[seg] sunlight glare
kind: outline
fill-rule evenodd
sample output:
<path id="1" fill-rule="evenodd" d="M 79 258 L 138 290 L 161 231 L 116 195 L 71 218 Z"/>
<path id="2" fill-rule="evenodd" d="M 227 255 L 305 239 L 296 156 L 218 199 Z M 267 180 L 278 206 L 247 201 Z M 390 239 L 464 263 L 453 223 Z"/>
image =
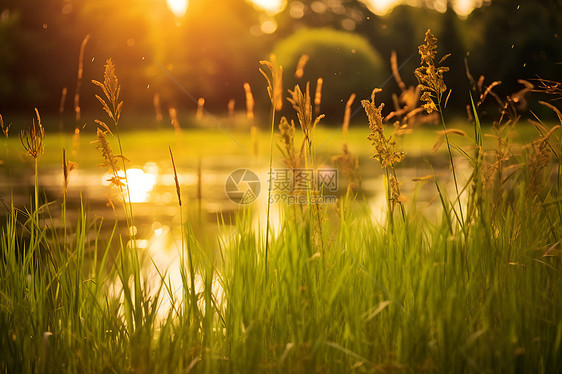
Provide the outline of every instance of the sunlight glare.
<path id="1" fill-rule="evenodd" d="M 127 169 L 127 181 L 124 180 L 125 174 L 121 171 L 118 172 L 118 176 L 122 178 L 129 187 L 130 198 L 132 203 L 140 203 L 149 201 L 149 194 L 153 189 L 156 182 L 156 174 L 146 173 L 141 169 L 131 168 L 133 169 Z M 111 179 L 114 175 L 110 173 L 106 173 L 102 178 L 102 185 L 107 186 L 111 186 Z M 125 196 L 122 196 L 125 200 L 129 199 Z M 122 193 L 126 194 L 125 188 Z"/>
<path id="2" fill-rule="evenodd" d="M 389 12 L 394 7 L 400 4 L 407 4 L 413 6 L 421 6 L 424 2 L 420 0 L 363 0 L 370 10 L 379 15 L 383 15 Z M 466 17 L 474 8 L 483 6 L 491 1 L 488 0 L 453 0 L 451 3 L 455 11 L 462 17 Z M 432 8 L 440 12 L 445 12 L 447 8 L 447 0 L 435 0 L 430 3 Z"/>
<path id="3" fill-rule="evenodd" d="M 168 7 L 169 7 L 176 17 L 180 18 L 184 16 L 187 10 L 188 4 L 188 0 L 167 0 Z"/>
<path id="4" fill-rule="evenodd" d="M 365 1 L 366 5 L 370 8 L 370 10 L 377 14 L 384 14 L 388 12 L 391 8 L 397 5 L 398 1 L 396 0 L 368 0 L 370 1 Z"/>
<path id="5" fill-rule="evenodd" d="M 284 0 L 251 0 L 252 3 L 257 7 L 264 10 L 268 13 L 271 14 L 276 14 L 282 11 L 285 7 L 288 1 Z"/>

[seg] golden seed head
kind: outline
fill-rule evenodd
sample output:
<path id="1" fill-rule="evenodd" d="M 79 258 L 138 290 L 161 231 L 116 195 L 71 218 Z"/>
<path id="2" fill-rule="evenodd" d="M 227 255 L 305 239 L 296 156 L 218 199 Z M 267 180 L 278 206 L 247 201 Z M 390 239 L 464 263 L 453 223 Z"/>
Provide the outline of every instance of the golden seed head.
<path id="1" fill-rule="evenodd" d="M 303 77 L 304 73 L 304 69 L 306 65 L 309 60 L 309 56 L 307 54 L 303 54 L 299 59 L 297 63 L 297 65 L 295 73 L 295 78 L 299 79 Z"/>
<path id="2" fill-rule="evenodd" d="M 120 92 L 121 88 L 115 72 L 115 66 L 110 58 L 108 59 L 105 65 L 104 76 L 104 83 L 92 79 L 92 83 L 101 88 L 105 98 L 100 97 L 99 95 L 95 95 L 99 102 L 101 103 L 104 110 L 113 121 L 116 126 L 119 122 L 119 121 L 123 104 L 123 101 L 119 101 Z"/>
<path id="3" fill-rule="evenodd" d="M 383 90 L 377 88 L 374 89 L 371 97 L 371 101 L 365 99 L 361 102 L 369 120 L 369 127 L 371 131 L 368 137 L 374 148 L 374 153 L 373 158 L 377 159 L 381 164 L 382 169 L 400 162 L 402 162 L 405 156 L 404 152 L 396 152 L 396 143 L 393 136 L 385 137 L 384 132 L 382 112 L 384 105 L 382 103 L 377 107 L 375 103 L 375 94 Z"/>
<path id="4" fill-rule="evenodd" d="M 344 136 L 347 136 L 348 131 L 351 117 L 351 107 L 356 97 L 356 93 L 352 93 L 348 99 L 346 103 L 345 108 L 343 124 L 343 130 Z"/>
<path id="5" fill-rule="evenodd" d="M 448 58 L 450 54 L 444 56 L 437 65 L 434 62 L 437 49 L 437 38 L 428 30 L 425 36 L 425 43 L 418 48 L 421 59 L 421 64 L 414 72 L 423 93 L 420 99 L 425 102 L 424 107 L 429 114 L 438 109 L 435 100 L 440 104 L 442 96 L 446 91 L 447 87 L 444 82 L 443 75 L 450 68 L 443 66 L 438 66 Z"/>
<path id="6" fill-rule="evenodd" d="M 62 155 L 63 167 L 64 187 L 64 192 L 66 196 L 68 185 L 70 172 L 78 167 L 77 163 L 70 161 L 66 159 L 66 153 L 64 147 L 63 150 L 63 157 Z"/>
<path id="7" fill-rule="evenodd" d="M 315 106 L 319 107 L 322 101 L 322 92 L 323 82 L 323 78 L 319 78 L 318 77 L 315 91 L 315 95 L 314 102 Z"/>
<path id="8" fill-rule="evenodd" d="M 250 84 L 247 82 L 243 85 L 245 92 L 247 119 L 251 122 L 254 118 L 254 106 L 255 104 Z"/>
<path id="9" fill-rule="evenodd" d="M 295 150 L 294 144 L 295 130 L 295 125 L 293 120 L 291 123 L 283 116 L 280 121 L 279 126 L 281 144 L 279 147 L 284 157 L 284 161 L 286 165 L 290 168 L 297 168 L 299 164 L 299 158 Z"/>
<path id="10" fill-rule="evenodd" d="M 11 126 L 11 123 L 6 125 L 3 120 L 2 116 L 0 114 L 0 127 L 5 137 L 8 138 L 9 130 Z"/>
<path id="11" fill-rule="evenodd" d="M 307 83 L 305 92 L 303 93 L 299 85 L 295 86 L 294 90 L 289 90 L 290 97 L 288 97 L 288 100 L 292 105 L 294 109 L 297 113 L 297 117 L 302 129 L 306 136 L 308 136 L 309 132 L 317 125 L 324 116 L 324 115 L 317 116 L 313 121 L 313 114 L 310 93 L 310 87 L 309 83 Z"/>
<path id="12" fill-rule="evenodd" d="M 270 72 L 270 76 L 267 75 L 265 71 L 259 68 L 260 73 L 263 75 L 267 82 L 268 86 L 267 88 L 270 99 L 271 102 L 276 111 L 280 111 L 282 108 L 283 83 L 282 85 L 283 68 L 277 64 L 275 56 L 271 54 L 270 61 L 260 61 L 260 64 L 266 66 Z"/>
<path id="13" fill-rule="evenodd" d="M 45 133 L 38 110 L 35 107 L 36 119 L 33 119 L 31 123 L 27 130 L 22 130 L 19 135 L 20 141 L 27 152 L 31 156 L 37 160 L 38 156 L 44 152 L 44 146 L 43 142 L 45 137 Z"/>
<path id="14" fill-rule="evenodd" d="M 125 157 L 121 155 L 114 155 L 108 140 L 107 135 L 107 131 L 102 130 L 102 128 L 98 127 L 96 135 L 98 139 L 91 143 L 97 143 L 97 149 L 101 152 L 103 163 L 97 166 L 104 167 L 108 167 L 109 170 L 113 175 L 110 181 L 113 185 L 120 188 L 124 186 L 123 180 L 125 179 L 124 177 L 119 175 L 120 169 L 117 162 L 117 158 L 125 159 Z"/>

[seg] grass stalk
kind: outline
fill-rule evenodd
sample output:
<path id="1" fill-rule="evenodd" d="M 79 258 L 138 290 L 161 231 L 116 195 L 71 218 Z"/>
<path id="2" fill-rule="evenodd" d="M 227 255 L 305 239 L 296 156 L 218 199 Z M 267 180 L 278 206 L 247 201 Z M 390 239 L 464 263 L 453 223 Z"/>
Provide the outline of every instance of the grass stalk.
<path id="1" fill-rule="evenodd" d="M 273 161 L 273 146 L 274 142 L 275 120 L 275 106 L 276 105 L 272 104 L 270 115 L 270 125 L 271 123 L 270 132 L 269 173 L 268 178 L 268 193 L 266 217 L 266 225 L 265 248 L 265 259 L 264 263 L 265 267 L 265 277 L 267 281 L 268 275 L 268 268 L 267 268 L 269 249 L 270 223 L 271 200 L 272 186 Z"/>
<path id="2" fill-rule="evenodd" d="M 441 103 L 441 99 L 439 96 L 438 100 L 438 111 L 440 115 L 440 121 L 442 125 L 443 129 L 448 152 L 449 161 L 451 166 L 453 179 L 456 193 L 456 199 L 458 203 L 461 226 L 464 228 L 464 219 L 462 207 L 456 174 L 455 166 L 450 144 L 449 138 L 447 134 L 447 129 L 443 114 Z"/>
<path id="3" fill-rule="evenodd" d="M 169 148 L 170 157 L 174 173 L 174 177 L 178 202 L 179 215 L 180 219 L 181 239 L 181 244 L 182 242 L 180 261 L 182 269 L 185 263 L 185 253 L 187 253 L 188 259 L 189 274 L 190 284 L 189 291 L 191 298 L 191 304 L 193 313 L 195 318 L 198 319 L 197 298 L 195 288 L 195 274 L 191 249 L 190 241 L 187 235 L 187 231 L 184 226 L 182 206 L 181 189 L 174 159 L 171 147 L 167 147 Z"/>

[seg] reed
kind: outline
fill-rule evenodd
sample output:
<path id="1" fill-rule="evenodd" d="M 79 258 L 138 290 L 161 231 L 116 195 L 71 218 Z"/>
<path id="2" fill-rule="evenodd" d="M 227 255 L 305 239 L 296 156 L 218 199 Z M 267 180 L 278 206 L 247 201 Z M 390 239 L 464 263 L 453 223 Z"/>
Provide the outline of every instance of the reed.
<path id="1" fill-rule="evenodd" d="M 81 117 L 80 96 L 80 92 L 82 84 L 84 60 L 85 49 L 90 38 L 90 34 L 87 34 L 84 38 L 81 44 L 78 62 L 77 78 L 77 82 L 76 87 L 74 98 L 74 108 L 75 114 L 76 128 L 78 128 Z"/>
<path id="2" fill-rule="evenodd" d="M 405 152 L 398 152 L 394 135 L 386 137 L 384 131 L 382 112 L 384 104 L 380 104 L 377 108 L 375 101 L 375 97 L 376 93 L 381 92 L 381 89 L 374 89 L 371 96 L 371 100 L 362 100 L 361 103 L 366 113 L 369 120 L 369 127 L 371 131 L 367 138 L 371 143 L 374 149 L 374 153 L 372 157 L 379 161 L 381 167 L 385 173 L 384 178 L 386 199 L 387 199 L 389 212 L 388 217 L 390 227 L 393 228 L 393 214 L 395 205 L 398 204 L 401 210 L 403 221 L 406 221 L 403 203 L 404 199 L 400 192 L 398 180 L 396 179 L 395 165 L 402 162 L 405 157 Z"/>
<path id="3" fill-rule="evenodd" d="M 34 118 L 28 128 L 20 132 L 19 137 L 21 143 L 27 154 L 33 158 L 34 166 L 34 204 L 31 210 L 36 213 L 34 215 L 35 223 L 38 227 L 39 221 L 39 182 L 38 158 L 44 151 L 44 143 L 45 133 L 39 112 L 35 107 L 35 112 L 36 118 Z M 6 136 L 8 130 L 6 128 Z"/>
<path id="4" fill-rule="evenodd" d="M 204 111 L 205 99 L 203 98 L 199 98 L 197 101 L 197 108 L 196 117 L 196 121 L 200 122 L 203 118 Z"/>
<path id="5" fill-rule="evenodd" d="M 456 216 L 460 220 L 461 226 L 464 226 L 464 219 L 460 193 L 455 169 L 453 156 L 445 122 L 443 114 L 443 94 L 447 91 L 447 87 L 444 81 L 444 73 L 449 72 L 449 67 L 444 66 L 440 66 L 451 54 L 444 55 L 437 64 L 434 62 L 437 52 L 437 39 L 428 28 L 425 35 L 424 44 L 419 46 L 419 54 L 421 58 L 421 66 L 415 70 L 415 75 L 423 92 L 420 99 L 425 102 L 424 107 L 429 115 L 434 111 L 439 112 L 448 152 L 456 194 L 456 200 L 458 204 L 459 212 Z"/>
<path id="6" fill-rule="evenodd" d="M 265 257 L 265 273 L 267 279 L 268 273 L 267 266 L 267 262 L 269 251 L 270 221 L 271 199 L 272 186 L 273 156 L 274 133 L 275 125 L 275 112 L 282 109 L 283 82 L 283 68 L 277 65 L 274 55 L 271 56 L 271 61 L 260 61 L 260 64 L 264 66 L 268 69 L 270 75 L 260 68 L 259 70 L 266 80 L 268 93 L 271 105 L 270 118 L 271 127 L 270 130 L 270 144 L 269 165 L 268 188 L 268 195 L 266 217 Z"/>
<path id="7" fill-rule="evenodd" d="M 246 112 L 247 120 L 252 124 L 255 116 L 254 113 L 254 106 L 255 104 L 250 84 L 246 82 L 243 86 L 245 92 L 246 108 Z"/>
<path id="8" fill-rule="evenodd" d="M 235 110 L 236 99 L 230 99 L 227 104 L 227 108 L 228 114 L 230 119 L 234 118 Z"/>
<path id="9" fill-rule="evenodd" d="M 191 298 L 191 310 L 196 319 L 198 318 L 197 299 L 195 285 L 195 274 L 193 262 L 193 257 L 191 251 L 191 246 L 186 246 L 186 241 L 185 235 L 188 231 L 184 229 L 182 205 L 181 190 L 176 167 L 171 147 L 169 147 L 170 158 L 174 174 L 174 179 L 179 210 L 180 224 L 180 229 L 182 234 L 181 239 L 182 245 L 180 259 L 180 265 L 182 269 L 185 267 L 185 253 L 187 253 L 187 263 L 189 271 L 190 286 L 189 291 Z"/>
<path id="10" fill-rule="evenodd" d="M 295 77 L 296 79 L 300 79 L 302 78 L 304 74 L 304 70 L 310 58 L 308 54 L 302 54 L 298 61 L 295 72 Z"/>
<path id="11" fill-rule="evenodd" d="M 177 108 L 170 106 L 168 110 L 172 126 L 177 134 L 181 134 L 181 128 L 177 112 Z"/>

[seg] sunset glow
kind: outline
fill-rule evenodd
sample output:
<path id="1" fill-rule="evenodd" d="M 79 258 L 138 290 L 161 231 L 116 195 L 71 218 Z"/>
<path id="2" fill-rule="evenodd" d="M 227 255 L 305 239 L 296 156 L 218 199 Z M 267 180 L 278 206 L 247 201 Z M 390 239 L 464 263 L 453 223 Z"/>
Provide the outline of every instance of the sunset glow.
<path id="1" fill-rule="evenodd" d="M 179 18 L 184 16 L 187 10 L 188 4 L 188 0 L 167 0 L 167 2 L 168 6 L 175 16 Z"/>
<path id="2" fill-rule="evenodd" d="M 252 3 L 257 7 L 264 10 L 270 14 L 274 14 L 278 13 L 284 9 L 286 5 L 287 1 L 285 0 L 251 0 Z"/>
<path id="3" fill-rule="evenodd" d="M 388 12 L 395 6 L 402 4 L 406 4 L 414 6 L 421 6 L 425 3 L 420 0 L 362 0 L 374 13 L 382 15 Z M 461 16 L 467 16 L 474 8 L 482 6 L 485 3 L 490 3 L 486 0 L 454 0 L 451 2 L 455 12 Z M 447 0 L 436 0 L 432 3 L 432 7 L 437 11 L 444 12 L 447 7 Z"/>

